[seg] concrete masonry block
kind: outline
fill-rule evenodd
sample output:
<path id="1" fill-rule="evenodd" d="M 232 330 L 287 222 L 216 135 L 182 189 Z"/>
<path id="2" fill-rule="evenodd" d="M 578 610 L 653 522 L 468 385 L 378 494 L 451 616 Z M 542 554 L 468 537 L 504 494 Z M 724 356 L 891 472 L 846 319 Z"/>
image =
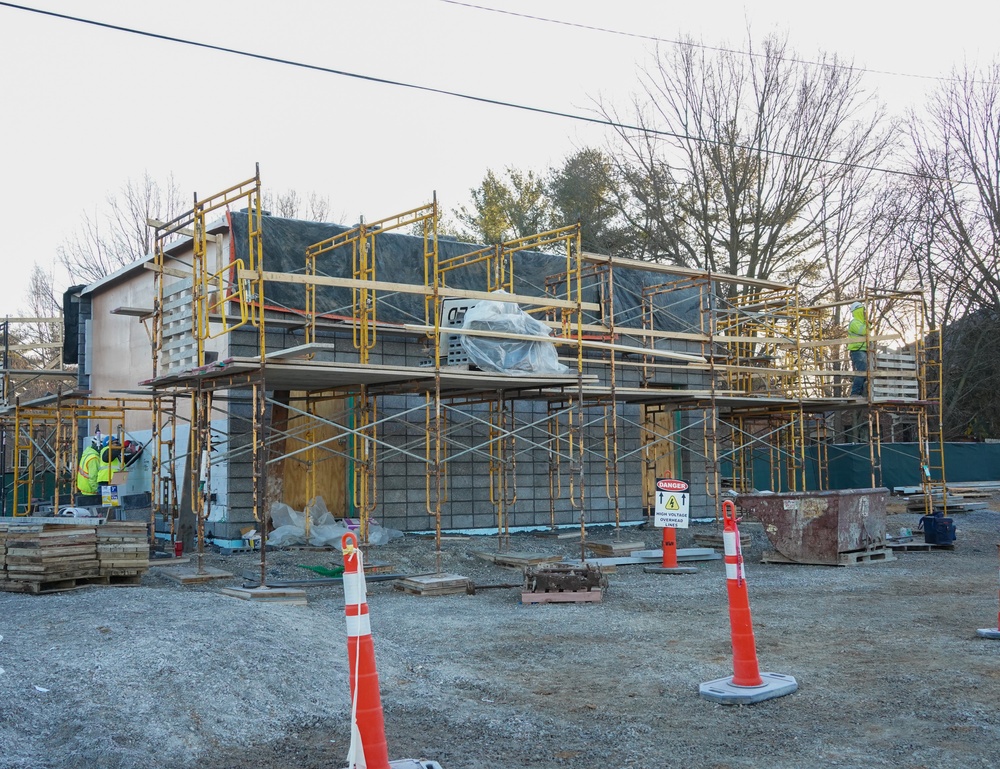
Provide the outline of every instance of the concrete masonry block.
<path id="1" fill-rule="evenodd" d="M 397 505 L 406 503 L 408 498 L 406 489 L 384 489 L 380 495 L 383 505 Z"/>
<path id="2" fill-rule="evenodd" d="M 450 528 L 465 529 L 475 528 L 475 516 L 471 514 L 463 514 L 459 515 L 451 515 L 451 521 Z"/>

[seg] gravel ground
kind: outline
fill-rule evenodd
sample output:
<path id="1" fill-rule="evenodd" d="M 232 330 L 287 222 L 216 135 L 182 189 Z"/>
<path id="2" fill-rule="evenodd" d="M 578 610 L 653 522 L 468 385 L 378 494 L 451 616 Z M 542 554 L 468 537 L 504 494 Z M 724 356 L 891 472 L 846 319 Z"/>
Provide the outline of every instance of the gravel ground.
<path id="1" fill-rule="evenodd" d="M 1000 642 L 977 638 L 975 631 L 998 621 L 997 545 L 1000 536 L 1000 498 L 987 510 L 956 515 L 958 546 L 954 551 L 900 553 L 897 560 L 842 568 L 759 564 L 766 542 L 759 526 L 745 526 L 753 541 L 745 551 L 760 668 L 797 677 L 798 693 L 752 706 L 724 706 L 699 698 L 697 684 L 733 673 L 723 562 L 702 562 L 696 575 L 646 575 L 640 566 L 618 567 L 601 604 L 522 606 L 517 588 L 479 589 L 475 594 L 420 598 L 395 591 L 389 582 L 369 582 L 369 603 L 391 758 L 434 758 L 446 769 L 647 767 L 893 767 L 935 769 L 994 767 L 1000 738 Z M 346 643 L 342 588 L 310 585 L 307 606 L 250 603 L 218 593 L 240 579 L 183 588 L 155 567 L 136 586 L 87 588 L 40 596 L 0 593 L 0 768 L 82 767 L 328 769 L 344 766 L 349 742 Z M 495 537 L 445 541 L 441 569 L 471 578 L 479 586 L 521 582 L 521 573 L 474 557 L 472 550 L 497 550 Z M 368 557 L 402 574 L 435 570 L 434 541 L 410 536 L 370 550 Z M 269 581 L 314 578 L 301 564 L 336 566 L 342 558 L 329 550 L 269 552 Z M 579 553 L 579 543 L 517 534 L 509 550 Z M 205 556 L 205 564 L 241 575 L 258 573 L 258 555 Z M 659 531 L 625 527 L 621 538 L 658 545 Z M 920 516 L 890 514 L 888 531 L 916 527 Z M 679 532 L 679 547 L 689 546 L 695 528 Z M 612 530 L 592 529 L 591 538 L 610 539 Z"/>

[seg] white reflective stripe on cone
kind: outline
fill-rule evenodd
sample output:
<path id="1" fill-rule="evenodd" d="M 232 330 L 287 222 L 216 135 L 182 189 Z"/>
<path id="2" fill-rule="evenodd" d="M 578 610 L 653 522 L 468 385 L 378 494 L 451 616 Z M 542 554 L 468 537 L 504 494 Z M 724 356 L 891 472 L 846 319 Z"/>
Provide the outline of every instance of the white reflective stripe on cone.
<path id="1" fill-rule="evenodd" d="M 726 563 L 725 566 L 727 579 L 732 580 L 738 580 L 739 576 L 737 566 L 737 564 L 733 563 Z"/>
<path id="2" fill-rule="evenodd" d="M 736 532 L 724 531 L 723 533 L 724 551 L 727 556 L 737 556 L 736 537 Z"/>
<path id="3" fill-rule="evenodd" d="M 357 616 L 346 616 L 347 634 L 350 637 L 371 636 L 371 629 L 369 616 L 367 612 Z"/>
<path id="4" fill-rule="evenodd" d="M 343 573 L 343 582 L 345 597 L 345 604 L 352 605 L 357 605 L 365 602 L 366 590 L 362 573 Z"/>

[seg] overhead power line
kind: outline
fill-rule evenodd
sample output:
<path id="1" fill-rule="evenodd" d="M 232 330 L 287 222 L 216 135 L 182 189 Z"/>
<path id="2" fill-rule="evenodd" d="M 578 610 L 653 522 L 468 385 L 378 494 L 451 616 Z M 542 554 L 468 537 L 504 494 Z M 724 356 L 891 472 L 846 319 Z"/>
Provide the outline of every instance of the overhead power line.
<path id="1" fill-rule="evenodd" d="M 444 3 L 477 10 L 523 18 L 536 21 L 654 42 L 701 49 L 711 51 L 736 54 L 751 57 L 763 58 L 767 55 L 751 51 L 710 45 L 689 40 L 679 40 L 568 21 L 480 5 L 458 0 L 439 0 Z M 779 60 L 812 66 L 847 70 L 855 72 L 948 82 L 958 82 L 957 78 L 880 70 L 833 62 L 814 61 L 792 57 L 777 57 Z"/>
<path id="2" fill-rule="evenodd" d="M 755 152 L 769 155 L 810 161 L 842 167 L 917 178 L 928 178 L 923 174 L 793 153 L 773 149 L 728 143 L 709 138 L 613 121 L 608 119 L 559 111 L 423 85 L 372 76 L 204 42 L 157 33 L 21 5 L 0 0 L 0 6 L 158 40 L 314 71 L 375 83 L 457 98 L 464 100 L 579 121 L 618 129 Z"/>

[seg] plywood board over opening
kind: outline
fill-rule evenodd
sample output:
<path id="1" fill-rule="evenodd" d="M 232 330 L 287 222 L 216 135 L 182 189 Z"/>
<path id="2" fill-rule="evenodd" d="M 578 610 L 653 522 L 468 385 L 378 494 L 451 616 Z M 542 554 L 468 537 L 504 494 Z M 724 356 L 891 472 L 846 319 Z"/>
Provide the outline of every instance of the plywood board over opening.
<path id="1" fill-rule="evenodd" d="M 350 401 L 342 398 L 313 400 L 310 407 L 317 418 L 313 419 L 290 411 L 283 427 L 285 431 L 284 446 L 284 457 L 277 471 L 283 481 L 280 501 L 299 511 L 304 510 L 314 496 L 321 497 L 332 515 L 339 518 L 347 516 L 347 475 L 349 443 L 342 429 L 328 423 L 348 424 Z M 306 410 L 305 392 L 292 391 L 289 398 L 289 404 L 298 410 Z M 308 451 L 310 445 L 314 446 L 312 452 Z"/>
<path id="2" fill-rule="evenodd" d="M 652 508 L 656 479 L 677 477 L 677 457 L 675 441 L 669 436 L 675 431 L 676 410 L 664 409 L 661 405 L 643 405 L 644 418 L 642 440 L 643 444 L 642 459 L 642 488 L 647 507 Z"/>

